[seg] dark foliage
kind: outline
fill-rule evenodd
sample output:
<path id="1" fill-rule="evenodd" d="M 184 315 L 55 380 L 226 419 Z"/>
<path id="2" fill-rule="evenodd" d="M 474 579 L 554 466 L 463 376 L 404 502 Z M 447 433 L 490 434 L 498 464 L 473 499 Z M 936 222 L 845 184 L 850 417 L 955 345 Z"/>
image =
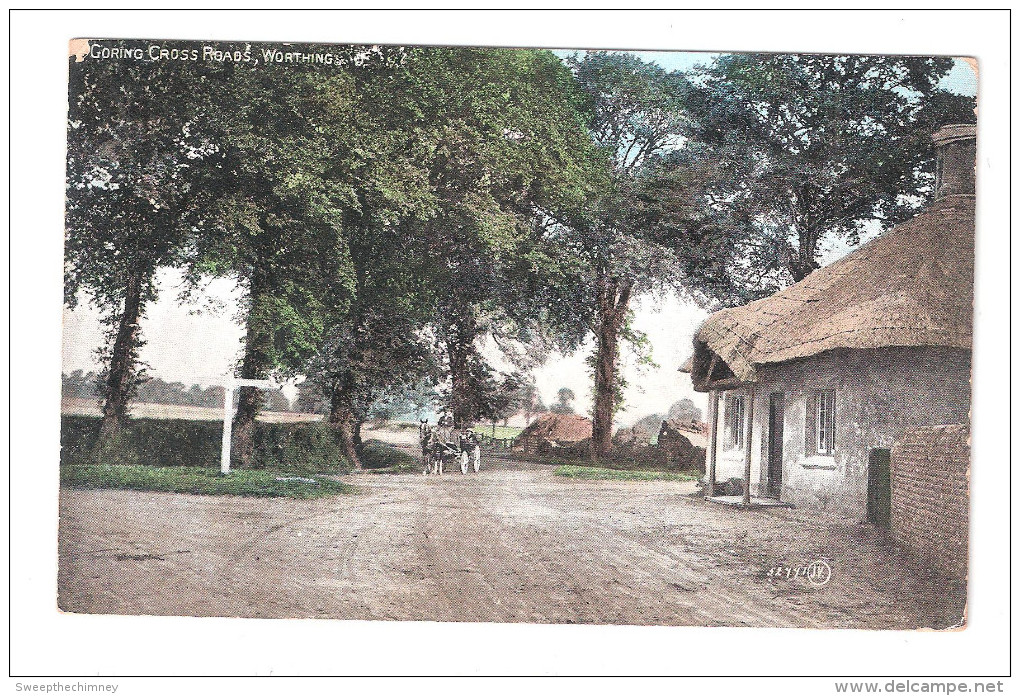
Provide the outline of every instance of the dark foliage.
<path id="1" fill-rule="evenodd" d="M 101 420 L 97 417 L 64 415 L 61 420 L 61 464 L 127 464 L 165 466 L 215 467 L 219 465 L 222 423 L 210 421 L 156 419 L 130 419 L 114 443 L 98 448 Z M 325 423 L 269 423 L 258 421 L 255 430 L 255 468 L 269 468 L 314 472 L 348 472 L 352 468 L 342 455 L 336 430 Z"/>

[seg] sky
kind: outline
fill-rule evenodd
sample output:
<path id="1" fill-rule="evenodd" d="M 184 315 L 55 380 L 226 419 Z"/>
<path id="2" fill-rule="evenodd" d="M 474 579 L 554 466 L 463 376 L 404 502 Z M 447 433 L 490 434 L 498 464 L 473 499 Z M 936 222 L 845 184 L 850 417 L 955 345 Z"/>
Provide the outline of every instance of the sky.
<path id="1" fill-rule="evenodd" d="M 638 57 L 646 63 L 655 63 L 667 71 L 678 71 L 685 72 L 699 65 L 708 65 L 719 53 L 703 52 L 662 51 L 624 51 Z M 572 49 L 557 49 L 552 52 L 562 59 L 566 58 L 576 53 L 583 56 L 587 51 Z"/>
<path id="2" fill-rule="evenodd" d="M 166 380 L 207 385 L 218 382 L 230 369 L 241 354 L 243 330 L 233 319 L 240 296 L 234 283 L 226 279 L 213 280 L 202 300 L 190 303 L 177 301 L 182 278 L 178 270 L 161 270 L 158 274 L 159 301 L 151 304 L 141 322 L 141 329 L 145 342 L 139 356 L 148 366 L 149 374 Z M 676 371 L 688 356 L 694 330 L 708 314 L 695 306 L 670 297 L 659 300 L 640 297 L 635 306 L 635 328 L 648 334 L 657 368 L 636 369 L 634 356 L 625 350 L 622 357 L 623 374 L 631 385 L 626 394 L 628 406 L 620 415 L 620 423 L 628 424 L 650 413 L 665 413 L 672 403 L 687 396 L 703 407 L 704 397 L 694 392 L 686 375 Z M 99 312 L 83 301 L 75 310 L 64 309 L 63 372 L 100 370 L 95 357 L 102 340 Z M 591 382 L 585 360 L 594 345 L 590 344 L 571 356 L 552 355 L 545 365 L 535 372 L 536 382 L 544 401 L 552 404 L 560 387 L 568 387 L 578 396 L 574 404 L 577 412 L 586 412 L 591 406 Z M 295 395 L 293 389 L 284 389 L 290 399 Z M 223 308 L 209 308 L 218 303 Z"/>
<path id="3" fill-rule="evenodd" d="M 157 277 L 159 300 L 151 304 L 140 324 L 145 344 L 139 353 L 150 374 L 169 381 L 207 385 L 220 382 L 231 370 L 241 353 L 243 330 L 235 321 L 239 293 L 233 281 L 222 279 L 211 281 L 204 297 L 186 303 L 178 299 L 182 276 L 175 270 L 161 270 Z M 697 305 L 674 296 L 636 298 L 634 328 L 648 335 L 655 367 L 638 368 L 634 355 L 624 347 L 620 367 L 628 385 L 624 395 L 625 406 L 617 418 L 617 424 L 625 427 L 651 413 L 665 413 L 672 403 L 687 397 L 705 411 L 706 396 L 693 391 L 688 375 L 677 371 L 690 354 L 694 332 L 708 314 Z M 84 301 L 75 310 L 63 309 L 64 330 L 62 364 L 63 372 L 100 370 L 95 354 L 103 339 L 99 313 Z M 591 410 L 591 380 L 586 360 L 594 345 L 590 343 L 571 356 L 554 354 L 534 375 L 544 402 L 552 403 L 559 388 L 568 387 L 576 394 L 575 409 L 582 414 Z M 633 52 L 647 62 L 654 62 L 668 70 L 688 70 L 696 65 L 708 63 L 717 54 L 685 52 Z M 977 75 L 965 61 L 957 58 L 953 69 L 943 81 L 944 88 L 971 96 L 977 92 Z M 830 263 L 851 250 L 842 242 L 830 242 L 823 252 L 825 263 Z M 564 58 L 576 51 L 559 49 L 555 53 Z M 290 399 L 296 394 L 292 386 L 284 390 Z"/>
<path id="4" fill-rule="evenodd" d="M 626 51 L 648 62 L 655 63 L 668 71 L 678 70 L 685 72 L 699 65 L 707 65 L 721 53 L 706 52 L 659 51 Z M 977 94 L 978 83 L 976 71 L 963 59 L 954 57 L 954 66 L 941 82 L 943 88 L 957 93 L 972 96 Z M 562 59 L 576 53 L 583 55 L 585 51 L 570 49 L 560 49 L 552 51 Z"/>

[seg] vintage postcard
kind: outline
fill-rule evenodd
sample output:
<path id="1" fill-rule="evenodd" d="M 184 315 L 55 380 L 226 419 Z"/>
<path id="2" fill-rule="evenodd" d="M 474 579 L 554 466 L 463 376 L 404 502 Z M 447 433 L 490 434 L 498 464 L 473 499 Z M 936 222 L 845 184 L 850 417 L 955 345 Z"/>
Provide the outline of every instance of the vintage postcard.
<path id="1" fill-rule="evenodd" d="M 671 52 L 105 39 L 82 37 L 69 50 L 58 604 L 65 613 L 462 622 L 959 630 L 967 619 L 977 62 L 953 56 Z"/>

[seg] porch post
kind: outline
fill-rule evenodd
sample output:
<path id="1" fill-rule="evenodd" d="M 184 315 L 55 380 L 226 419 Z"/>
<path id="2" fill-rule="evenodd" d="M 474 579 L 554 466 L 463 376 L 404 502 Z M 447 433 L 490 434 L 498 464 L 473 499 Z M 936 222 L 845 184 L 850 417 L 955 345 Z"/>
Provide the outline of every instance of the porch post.
<path id="1" fill-rule="evenodd" d="M 750 384 L 748 388 L 744 444 L 745 448 L 744 471 L 744 480 L 743 503 L 749 506 L 751 496 L 750 492 L 751 472 L 752 442 L 754 409 L 755 391 L 754 385 Z"/>
<path id="2" fill-rule="evenodd" d="M 709 415 L 709 426 L 710 430 L 708 443 L 705 497 L 709 497 L 714 496 L 716 477 L 718 405 L 719 401 L 718 391 L 712 389 L 709 393 L 709 401 L 708 405 Z"/>

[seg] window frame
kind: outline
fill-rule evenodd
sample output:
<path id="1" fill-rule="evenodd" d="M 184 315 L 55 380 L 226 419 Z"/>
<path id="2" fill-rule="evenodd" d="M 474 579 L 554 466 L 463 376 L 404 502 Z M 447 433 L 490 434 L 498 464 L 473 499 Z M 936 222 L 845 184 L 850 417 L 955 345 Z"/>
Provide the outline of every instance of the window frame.
<path id="1" fill-rule="evenodd" d="M 745 444 L 744 440 L 746 425 L 746 394 L 727 394 L 725 406 L 725 413 L 727 436 L 727 450 L 743 450 Z"/>
<path id="2" fill-rule="evenodd" d="M 814 403 L 814 445 L 815 453 L 820 456 L 833 456 L 835 452 L 835 390 L 820 390 L 815 392 Z"/>

